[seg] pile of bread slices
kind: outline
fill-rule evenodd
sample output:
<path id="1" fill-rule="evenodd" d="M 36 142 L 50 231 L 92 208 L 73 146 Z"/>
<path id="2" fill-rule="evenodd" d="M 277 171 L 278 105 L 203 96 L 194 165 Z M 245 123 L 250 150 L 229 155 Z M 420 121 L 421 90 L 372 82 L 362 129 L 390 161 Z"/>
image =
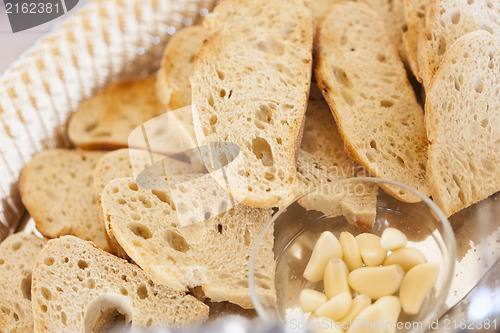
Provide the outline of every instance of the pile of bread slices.
<path id="1" fill-rule="evenodd" d="M 119 316 L 133 327 L 182 326 L 206 321 L 210 310 L 204 302 L 229 302 L 249 310 L 252 306 L 247 282 L 249 257 L 255 241 L 275 209 L 310 188 L 342 178 L 371 175 L 404 183 L 433 198 L 448 217 L 500 190 L 500 1 L 494 0 L 373 0 L 357 1 L 323 0 L 225 0 L 198 26 L 182 28 L 167 45 L 159 71 L 152 77 L 116 84 L 83 103 L 69 121 L 68 134 L 75 148 L 40 152 L 27 164 L 19 180 L 22 200 L 45 239 L 21 233 L 13 235 L 0 244 L 0 332 L 82 332 L 102 330 Z M 226 141 L 239 146 L 238 155 L 219 173 L 207 175 L 210 164 L 182 160 L 129 146 L 129 134 L 147 121 L 190 105 L 189 112 L 177 117 L 181 130 L 199 146 Z M 299 202 L 304 208 L 345 216 L 360 229 L 369 230 L 374 223 L 378 188 L 370 188 L 355 202 L 327 192 L 305 197 Z M 275 300 L 273 234 L 267 234 L 256 265 L 261 294 L 270 302 Z M 160 160 L 169 186 L 138 186 L 136 168 L 145 169 Z M 217 202 L 216 210 L 203 212 L 204 219 L 183 227 L 179 222 L 179 214 L 200 210 L 200 204 Z M 414 194 L 383 185 L 383 191 L 404 202 L 420 201 Z M 425 113 L 407 77 L 412 76 L 422 83 L 425 93 Z M 172 188 L 183 194 L 186 186 L 201 197 L 172 198 Z"/>

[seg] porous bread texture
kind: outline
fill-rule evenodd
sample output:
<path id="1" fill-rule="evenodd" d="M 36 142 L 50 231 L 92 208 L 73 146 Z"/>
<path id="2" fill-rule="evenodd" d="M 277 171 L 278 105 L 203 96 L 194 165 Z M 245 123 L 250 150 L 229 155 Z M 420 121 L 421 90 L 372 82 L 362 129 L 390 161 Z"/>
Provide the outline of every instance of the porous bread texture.
<path id="1" fill-rule="evenodd" d="M 415 94 L 408 80 L 404 66 L 391 42 L 378 15 L 364 3 L 345 2 L 335 5 L 320 25 L 318 32 L 316 78 L 335 118 L 340 135 L 345 145 L 346 153 L 376 177 L 393 180 L 409 185 L 426 195 L 430 194 L 426 181 L 425 172 L 427 157 L 427 142 L 422 111 L 416 100 Z M 407 202 L 419 202 L 421 198 L 414 194 L 389 185 L 380 185 L 386 192 L 398 199 Z"/>
<path id="2" fill-rule="evenodd" d="M 403 49 L 402 37 L 405 30 L 406 32 L 405 0 L 358 0 L 368 4 L 383 18 L 386 28 L 389 33 L 401 56 L 405 58 L 405 53 Z M 312 0 L 314 25 L 316 27 L 324 15 L 328 13 L 329 9 L 335 4 L 347 1 L 357 1 L 355 0 Z"/>
<path id="3" fill-rule="evenodd" d="M 500 2 L 497 0 L 485 0 L 481 1 L 463 0 L 429 0 L 426 18 L 426 27 L 419 38 L 418 45 L 418 66 L 423 85 L 427 90 L 446 52 L 457 39 L 466 34 L 478 30 L 485 30 L 493 34 L 498 42 L 500 42 Z"/>
<path id="4" fill-rule="evenodd" d="M 114 84 L 104 90 L 97 95 L 86 100 L 70 118 L 68 126 L 68 134 L 70 139 L 75 146 L 84 149 L 114 149 L 128 147 L 128 138 L 130 133 L 144 122 L 165 112 L 156 95 L 156 76 L 127 82 Z"/>
<path id="5" fill-rule="evenodd" d="M 297 163 L 297 167 L 299 183 L 299 193 L 306 193 L 320 186 L 324 186 L 322 190 L 313 191 L 298 201 L 300 205 L 309 210 L 314 209 L 330 216 L 346 215 L 349 221 L 354 224 L 360 229 L 364 230 L 371 229 L 375 221 L 378 185 L 366 185 L 365 191 L 354 196 L 356 200 L 349 200 L 344 194 L 354 195 L 354 192 L 348 192 L 348 187 L 343 187 L 346 191 L 342 193 L 335 193 L 334 189 L 324 185 L 340 179 L 355 177 L 359 175 L 369 177 L 368 172 L 349 157 L 344 150 L 344 145 L 340 137 L 331 112 L 319 89 L 312 83 L 302 141 Z"/>
<path id="6" fill-rule="evenodd" d="M 167 110 L 173 110 L 191 105 L 191 86 L 190 79 L 193 73 L 193 63 L 205 39 L 205 32 L 203 26 L 199 25 L 194 25 L 189 27 L 185 27 L 175 34 L 170 40 L 165 49 L 160 68 L 157 74 L 157 78 L 156 89 L 159 100 Z"/>
<path id="7" fill-rule="evenodd" d="M 250 254 L 258 236 L 266 223 L 271 217 L 272 209 L 258 209 L 239 204 L 225 211 L 206 214 L 205 221 L 181 227 L 177 217 L 179 206 L 173 204 L 173 198 L 165 191 L 152 190 L 138 187 L 132 179 L 116 179 L 107 185 L 103 193 L 103 207 L 107 221 L 111 225 L 114 236 L 132 259 L 145 270 L 155 283 L 169 286 L 178 290 L 185 290 L 189 287 L 201 286 L 206 296 L 215 302 L 228 301 L 244 308 L 253 308 L 247 281 Z M 260 287 L 257 292 L 270 304 L 275 300 L 274 275 L 273 234 L 272 228 L 265 236 L 257 258 L 255 276 Z M 206 200 L 210 201 L 216 195 L 210 192 L 224 192 L 214 181 L 211 190 L 207 190 Z M 183 200 L 183 205 L 196 206 L 201 204 L 194 200 Z"/>
<path id="8" fill-rule="evenodd" d="M 35 155 L 22 171 L 19 184 L 22 202 L 34 220 L 38 231 L 48 238 L 56 238 L 63 235 L 71 235 L 94 242 L 97 246 L 106 251 L 110 250 L 105 236 L 105 232 L 99 220 L 98 211 L 95 201 L 93 186 L 93 175 L 96 164 L 106 152 L 72 150 L 66 149 L 56 149 L 39 152 Z"/>
<path id="9" fill-rule="evenodd" d="M 96 248 L 92 243 L 70 236 L 65 236 L 48 242 L 37 258 L 33 271 L 32 288 L 33 315 L 35 332 L 83 332 L 105 331 L 106 326 L 120 315 L 124 317 L 124 321 L 131 324 L 131 328 L 180 327 L 205 321 L 208 316 L 208 307 L 193 297 L 164 286 L 155 285 L 139 267 Z"/>
<path id="10" fill-rule="evenodd" d="M 225 179 L 229 182 L 229 190 L 236 200 L 253 207 L 267 208 L 279 205 L 295 194 L 297 187 L 296 160 L 299 147 L 310 82 L 312 58 L 312 15 L 310 2 L 301 0 L 282 1 L 254 0 L 228 0 L 217 6 L 213 13 L 207 16 L 204 22 L 209 38 L 203 45 L 195 62 L 195 69 L 192 81 L 193 115 L 196 135 L 200 146 L 212 142 L 230 142 L 239 146 L 240 152 L 237 158 L 226 167 L 224 176 L 221 172 L 213 174 L 221 186 L 225 186 Z"/>
<path id="11" fill-rule="evenodd" d="M 106 232 L 106 237 L 113 253 L 123 258 L 129 258 L 116 241 L 105 222 L 104 216 L 102 211 L 101 194 L 107 184 L 112 180 L 116 178 L 137 177 L 141 172 L 157 162 L 163 161 L 163 166 L 167 176 L 186 173 L 193 173 L 197 171 L 190 164 L 179 161 L 172 158 L 168 158 L 162 155 L 151 153 L 145 150 L 124 148 L 106 154 L 98 161 L 93 174 L 93 187 L 95 199 L 98 209 L 99 217 L 102 227 Z"/>
<path id="12" fill-rule="evenodd" d="M 38 254 L 46 243 L 46 239 L 22 232 L 11 235 L 0 243 L 0 332 L 7 333 L 20 333 L 33 332 L 33 321 L 31 297 L 31 279 L 34 262 Z"/>
<path id="13" fill-rule="evenodd" d="M 419 37 L 425 27 L 425 22 L 426 8 L 429 0 L 405 0 L 406 14 L 407 30 L 403 35 L 403 42 L 405 57 L 410 68 L 413 74 L 419 82 L 423 82 L 419 74 L 417 52 Z"/>
<path id="14" fill-rule="evenodd" d="M 364 2 L 368 4 L 379 14 L 383 21 L 387 30 L 401 57 L 406 61 L 406 55 L 403 44 L 403 34 L 407 29 L 407 25 L 405 11 L 405 0 L 364 0 Z"/>
<path id="15" fill-rule="evenodd" d="M 427 175 L 433 199 L 447 216 L 451 215 L 487 197 L 500 190 L 500 50 L 494 36 L 485 31 L 476 31 L 463 36 L 454 43 L 444 57 L 427 93 L 426 106 L 426 126 L 430 143 Z"/>

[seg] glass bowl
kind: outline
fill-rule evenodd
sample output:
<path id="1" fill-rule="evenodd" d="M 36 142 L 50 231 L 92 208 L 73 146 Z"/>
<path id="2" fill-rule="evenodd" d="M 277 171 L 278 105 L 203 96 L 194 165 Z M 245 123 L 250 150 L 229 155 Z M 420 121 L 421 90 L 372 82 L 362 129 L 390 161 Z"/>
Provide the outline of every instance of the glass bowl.
<path id="1" fill-rule="evenodd" d="M 299 292 L 305 288 L 323 291 L 323 281 L 311 283 L 302 276 L 318 237 L 323 231 L 330 231 L 338 238 L 341 231 L 348 231 L 355 236 L 363 232 L 381 235 L 385 228 L 392 227 L 401 230 L 408 238 L 408 247 L 416 248 L 424 254 L 428 262 L 436 263 L 440 266 L 437 282 L 424 301 L 418 314 L 410 316 L 402 314 L 399 319 L 397 332 L 419 332 L 427 330 L 431 322 L 440 317 L 444 312 L 443 304 L 449 290 L 456 259 L 456 244 L 452 229 L 446 217 L 434 202 L 418 191 L 400 183 L 371 177 L 359 177 L 334 181 L 313 189 L 298 197 L 286 207 L 280 209 L 266 225 L 256 242 L 250 259 L 249 272 L 249 285 L 254 306 L 260 317 L 266 321 L 281 322 L 288 331 L 305 331 L 309 314 L 304 313 L 299 306 Z M 258 274 L 255 274 L 256 263 L 255 258 L 259 258 L 264 234 L 274 231 L 275 278 L 276 300 L 271 301 L 261 293 L 265 285 L 261 285 Z M 394 193 L 412 193 L 422 200 L 417 203 L 406 203 L 393 198 L 380 189 L 379 186 L 390 189 Z M 369 231 L 366 223 L 370 216 L 376 220 Z"/>

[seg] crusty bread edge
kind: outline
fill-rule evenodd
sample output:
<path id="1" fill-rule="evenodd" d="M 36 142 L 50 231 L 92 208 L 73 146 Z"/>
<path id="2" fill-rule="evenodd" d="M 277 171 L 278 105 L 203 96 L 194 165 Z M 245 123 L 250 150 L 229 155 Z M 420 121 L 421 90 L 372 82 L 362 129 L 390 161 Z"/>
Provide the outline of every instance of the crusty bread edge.
<path id="1" fill-rule="evenodd" d="M 328 84 L 326 80 L 318 70 L 322 64 L 323 60 L 318 52 L 315 52 L 315 60 L 316 64 L 315 69 L 315 76 L 319 87 L 332 112 L 336 125 L 340 122 L 335 101 L 330 98 L 327 92 L 332 89 Z M 339 134 L 344 144 L 344 148 L 347 155 L 370 172 L 375 177 L 385 178 L 380 176 L 377 169 L 372 169 L 366 164 L 353 146 L 348 142 L 347 137 L 342 127 L 337 125 Z M 398 200 L 409 203 L 414 203 L 422 201 L 419 197 L 409 192 L 405 192 L 401 196 L 399 188 L 395 188 L 389 184 L 378 184 L 386 192 Z M 329 12 L 337 5 L 342 5 L 342 2 L 330 7 L 330 11 L 322 17 L 317 27 L 316 38 L 318 42 L 321 37 L 321 27 Z M 397 48 L 384 25 L 383 27 L 383 31 L 391 42 L 389 48 L 393 49 L 395 53 L 399 55 Z M 406 80 L 407 85 L 415 100 L 416 96 L 412 86 L 408 80 Z M 368 5 L 359 3 L 374 11 Z"/>
<path id="2" fill-rule="evenodd" d="M 456 41 L 451 46 L 445 54 L 436 73 L 432 79 L 429 87 L 429 91 L 432 91 L 434 87 L 436 77 L 441 76 L 446 69 L 442 65 L 450 62 L 454 54 L 454 50 L 463 46 L 471 36 L 481 35 L 486 36 L 491 40 L 496 47 L 499 54 L 500 52 L 500 47 L 496 42 L 496 40 L 493 35 L 486 31 L 482 30 L 477 30 L 461 37 Z M 434 170 L 431 164 L 428 164 L 426 175 L 428 185 L 432 193 L 433 199 L 445 214 L 447 218 L 463 209 L 469 207 L 476 202 L 468 202 L 465 206 L 457 205 L 451 205 L 442 200 L 442 199 L 438 193 L 440 192 L 438 184 L 432 180 L 433 178 Z M 435 110 L 431 108 L 431 103 L 425 103 L 425 121 L 427 133 L 437 130 L 434 119 L 435 117 Z M 428 152 L 428 159 L 430 160 L 434 158 L 435 150 L 435 145 L 436 139 L 430 140 L 431 136 L 427 134 L 430 141 Z M 489 196 L 485 196 L 476 201 L 481 201 Z"/>

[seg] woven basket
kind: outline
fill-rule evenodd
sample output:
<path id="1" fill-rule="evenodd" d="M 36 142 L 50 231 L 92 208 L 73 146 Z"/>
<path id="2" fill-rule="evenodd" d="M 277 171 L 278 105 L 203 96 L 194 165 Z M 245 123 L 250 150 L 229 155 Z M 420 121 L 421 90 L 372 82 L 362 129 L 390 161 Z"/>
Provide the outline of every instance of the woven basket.
<path id="1" fill-rule="evenodd" d="M 134 77 L 146 76 L 158 67 L 161 54 L 170 36 L 183 26 L 192 24 L 214 7 L 215 0 L 92 0 L 52 32 L 42 38 L 5 71 L 0 80 L 0 241 L 16 229 L 25 212 L 20 200 L 17 183 L 21 169 L 34 153 L 47 148 L 70 146 L 65 134 L 65 129 L 68 117 L 77 107 L 84 100 L 111 83 Z"/>

